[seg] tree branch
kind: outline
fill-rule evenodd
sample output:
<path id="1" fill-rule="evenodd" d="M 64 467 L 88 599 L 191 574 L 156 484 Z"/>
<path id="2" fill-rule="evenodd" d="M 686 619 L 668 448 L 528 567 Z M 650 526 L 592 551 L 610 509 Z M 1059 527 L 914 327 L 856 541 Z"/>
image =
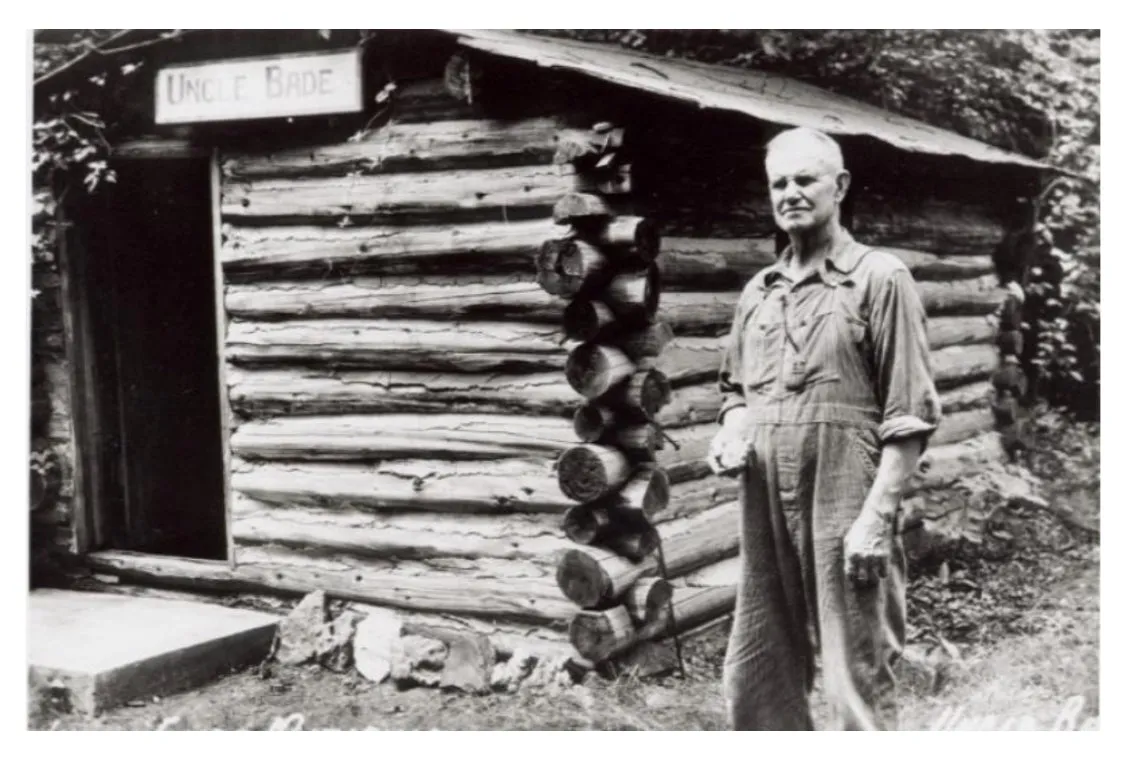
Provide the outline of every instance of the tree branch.
<path id="1" fill-rule="evenodd" d="M 84 52 L 42 75 L 34 80 L 33 86 L 38 86 L 70 69 L 82 61 L 95 54 L 102 56 L 114 55 L 123 52 L 143 48 L 162 42 L 182 37 L 184 33 L 182 30 L 175 30 L 170 33 L 163 33 L 157 37 L 113 48 L 107 46 L 137 30 L 127 29 L 121 31 L 107 39 L 100 45 L 92 45 Z"/>
<path id="2" fill-rule="evenodd" d="M 69 69 L 90 56 L 99 49 L 98 46 L 91 45 L 84 52 L 62 64 L 54 69 L 47 72 L 34 80 L 33 86 L 37 86 Z M 107 39 L 104 44 L 113 42 L 123 37 L 134 30 L 129 29 L 125 29 Z"/>

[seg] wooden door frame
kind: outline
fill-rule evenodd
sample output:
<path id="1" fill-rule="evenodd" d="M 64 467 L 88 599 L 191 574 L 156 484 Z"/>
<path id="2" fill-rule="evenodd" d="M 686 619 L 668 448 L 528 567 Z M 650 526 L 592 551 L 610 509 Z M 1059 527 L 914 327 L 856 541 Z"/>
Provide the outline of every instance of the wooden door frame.
<path id="1" fill-rule="evenodd" d="M 97 432 L 101 422 L 98 409 L 98 394 L 94 377 L 93 327 L 87 301 L 91 296 L 84 276 L 90 261 L 75 239 L 73 225 L 82 223 L 67 217 L 60 203 L 59 221 L 64 232 L 59 239 L 59 262 L 65 350 L 74 450 L 74 488 L 72 522 L 75 552 L 79 555 L 99 555 L 96 546 L 107 539 L 98 533 L 102 494 L 97 459 Z M 146 139 L 116 146 L 111 155 L 116 158 L 141 161 L 198 158 L 208 158 L 211 217 L 213 280 L 215 292 L 216 348 L 218 358 L 216 378 L 220 416 L 221 475 L 226 539 L 226 561 L 187 559 L 200 563 L 224 565 L 233 568 L 235 564 L 232 522 L 230 433 L 231 421 L 224 350 L 227 324 L 221 254 L 220 173 L 218 150 L 192 146 L 181 140 Z M 111 555 L 122 551 L 108 549 Z"/>

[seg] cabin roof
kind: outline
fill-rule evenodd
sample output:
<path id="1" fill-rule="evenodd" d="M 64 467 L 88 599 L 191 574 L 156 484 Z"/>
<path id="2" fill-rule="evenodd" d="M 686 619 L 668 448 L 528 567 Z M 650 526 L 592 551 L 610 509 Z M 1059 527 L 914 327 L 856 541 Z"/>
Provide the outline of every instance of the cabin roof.
<path id="1" fill-rule="evenodd" d="M 533 62 L 542 67 L 577 72 L 623 86 L 695 104 L 701 107 L 741 113 L 758 119 L 783 125 L 808 127 L 839 135 L 866 135 L 907 151 L 938 155 L 957 155 L 981 162 L 1014 165 L 1040 169 L 1054 169 L 1051 165 L 868 104 L 777 74 L 645 54 L 610 45 L 540 37 L 510 31 L 442 30 L 455 35 L 462 46 L 496 55 Z"/>

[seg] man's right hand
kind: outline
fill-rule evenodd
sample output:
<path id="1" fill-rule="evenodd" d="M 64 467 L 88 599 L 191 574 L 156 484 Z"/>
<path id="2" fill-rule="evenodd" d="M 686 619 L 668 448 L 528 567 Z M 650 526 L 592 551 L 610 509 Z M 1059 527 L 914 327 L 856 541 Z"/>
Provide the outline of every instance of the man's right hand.
<path id="1" fill-rule="evenodd" d="M 734 408 L 724 415 L 721 429 L 711 442 L 707 462 L 714 474 L 721 475 L 734 475 L 745 465 L 748 453 L 748 440 L 744 424 L 745 410 L 741 408 Z"/>

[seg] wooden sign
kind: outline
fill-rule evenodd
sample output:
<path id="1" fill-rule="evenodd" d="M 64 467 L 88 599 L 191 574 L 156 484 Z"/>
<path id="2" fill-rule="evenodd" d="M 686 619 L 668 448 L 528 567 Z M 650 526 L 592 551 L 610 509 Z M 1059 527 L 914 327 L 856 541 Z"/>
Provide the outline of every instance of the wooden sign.
<path id="1" fill-rule="evenodd" d="M 359 112 L 362 108 L 360 50 L 339 52 L 240 59 L 163 68 L 157 73 L 155 119 L 157 124 L 180 124 Z"/>

